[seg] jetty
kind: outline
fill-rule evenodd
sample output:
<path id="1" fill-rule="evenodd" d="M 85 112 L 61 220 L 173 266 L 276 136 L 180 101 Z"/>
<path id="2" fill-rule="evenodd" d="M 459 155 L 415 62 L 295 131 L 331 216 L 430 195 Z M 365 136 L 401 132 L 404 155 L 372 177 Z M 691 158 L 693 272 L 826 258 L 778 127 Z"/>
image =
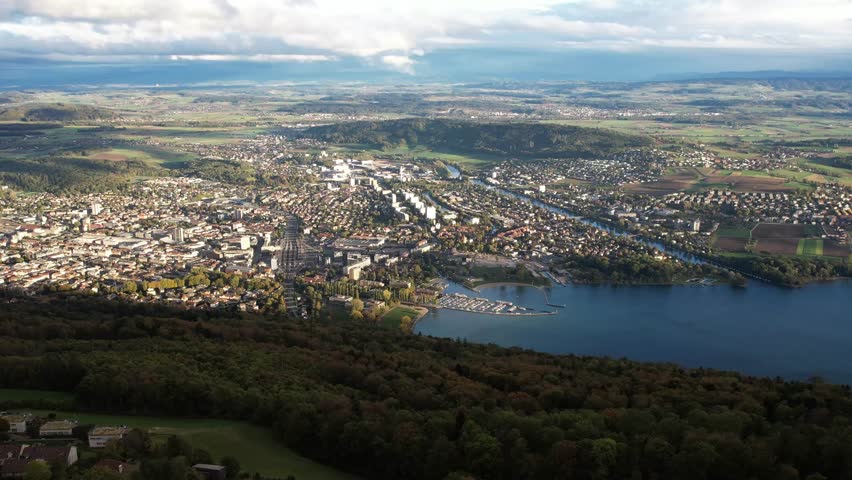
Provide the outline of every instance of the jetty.
<path id="1" fill-rule="evenodd" d="M 566 308 L 568 307 L 564 304 L 556 304 L 551 302 L 550 299 L 549 295 L 547 291 L 544 292 L 545 298 L 545 302 L 547 306 L 558 308 Z"/>

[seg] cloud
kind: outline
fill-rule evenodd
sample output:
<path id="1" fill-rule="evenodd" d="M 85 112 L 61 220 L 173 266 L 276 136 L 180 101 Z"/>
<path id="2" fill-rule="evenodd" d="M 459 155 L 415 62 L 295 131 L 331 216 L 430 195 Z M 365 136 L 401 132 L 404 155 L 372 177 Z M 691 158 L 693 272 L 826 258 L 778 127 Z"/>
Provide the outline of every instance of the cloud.
<path id="1" fill-rule="evenodd" d="M 395 70 L 408 74 L 414 74 L 414 66 L 416 62 L 408 56 L 402 55 L 386 55 L 381 57 L 381 62 Z"/>
<path id="2" fill-rule="evenodd" d="M 431 0 L 427 1 L 367 0 L 0 0 L 0 56 L 19 58 L 41 58 L 118 59 L 126 57 L 207 61 L 300 62 L 332 61 L 346 57 L 362 58 L 369 64 L 413 74 L 417 62 L 413 58 L 424 52 L 474 45 L 478 48 L 591 49 L 626 51 L 661 48 L 686 50 L 690 48 L 836 51 L 852 49 L 852 0 L 581 0 Z"/>
<path id="3" fill-rule="evenodd" d="M 264 54 L 246 55 L 224 54 L 204 54 L 202 55 L 170 55 L 169 59 L 175 61 L 203 61 L 210 62 L 229 61 L 236 62 L 240 61 L 257 62 L 295 62 L 302 63 L 335 61 L 338 57 L 327 55 L 280 54 Z"/>

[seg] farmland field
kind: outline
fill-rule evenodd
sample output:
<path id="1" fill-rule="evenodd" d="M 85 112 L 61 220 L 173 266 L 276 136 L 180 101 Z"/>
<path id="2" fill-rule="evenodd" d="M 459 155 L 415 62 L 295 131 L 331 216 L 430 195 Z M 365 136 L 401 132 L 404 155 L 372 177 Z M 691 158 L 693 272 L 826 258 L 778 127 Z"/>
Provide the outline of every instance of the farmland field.
<path id="1" fill-rule="evenodd" d="M 797 254 L 802 255 L 823 256 L 823 239 L 812 238 L 810 239 L 800 239 L 798 247 Z"/>
<path id="2" fill-rule="evenodd" d="M 795 238 L 768 238 L 758 240 L 755 249 L 757 253 L 765 253 L 777 255 L 796 255 L 798 251 L 799 241 L 801 239 Z"/>
<path id="3" fill-rule="evenodd" d="M 805 225 L 799 224 L 773 224 L 761 223 L 752 230 L 752 237 L 759 239 L 804 238 L 806 235 L 806 230 Z"/>
<path id="4" fill-rule="evenodd" d="M 226 455 L 231 455 L 239 460 L 244 471 L 252 473 L 258 472 L 265 477 L 284 478 L 291 474 L 298 478 L 325 480 L 353 480 L 357 478 L 302 457 L 288 449 L 275 437 L 271 430 L 242 422 L 206 419 L 187 419 L 163 417 L 126 416 L 69 412 L 59 412 L 32 410 L 26 411 L 39 415 L 56 414 L 58 418 L 73 420 L 83 424 L 108 425 L 125 425 L 131 427 L 145 429 L 151 433 L 155 441 L 163 441 L 167 436 L 177 435 L 185 439 L 194 447 L 206 450 L 217 460 Z"/>
<path id="5" fill-rule="evenodd" d="M 673 168 L 667 171 L 658 181 L 629 185 L 625 187 L 628 192 L 649 195 L 664 195 L 676 192 L 698 192 L 710 189 L 719 189 L 746 192 L 768 193 L 777 192 L 792 192 L 802 190 L 813 190 L 813 186 L 802 181 L 809 178 L 812 174 L 790 176 L 774 175 L 765 172 L 751 171 L 738 171 L 689 168 Z"/>
<path id="6" fill-rule="evenodd" d="M 823 255 L 826 256 L 842 258 L 848 258 L 852 261 L 852 250 L 849 245 L 838 244 L 837 242 L 830 240 L 824 242 L 823 251 Z"/>
<path id="7" fill-rule="evenodd" d="M 826 181 L 839 183 L 852 188 L 852 170 L 838 167 L 831 165 L 826 159 L 816 158 L 812 158 L 810 159 L 802 159 L 797 162 L 802 167 L 811 168 L 821 173 L 825 177 Z"/>
<path id="8" fill-rule="evenodd" d="M 723 237 L 718 237 L 714 240 L 713 247 L 718 250 L 730 252 L 744 252 L 748 243 L 747 238 Z"/>

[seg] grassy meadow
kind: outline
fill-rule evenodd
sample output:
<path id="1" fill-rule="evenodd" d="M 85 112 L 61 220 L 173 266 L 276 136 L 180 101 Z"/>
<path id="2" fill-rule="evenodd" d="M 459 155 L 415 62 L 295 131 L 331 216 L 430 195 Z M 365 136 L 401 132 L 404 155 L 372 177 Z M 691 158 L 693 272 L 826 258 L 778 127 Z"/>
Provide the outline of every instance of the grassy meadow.
<path id="1" fill-rule="evenodd" d="M 16 407 L 15 411 L 23 411 L 42 416 L 54 413 L 58 418 L 76 421 L 82 424 L 108 425 L 122 425 L 147 430 L 155 441 L 164 441 L 168 436 L 177 435 L 187 440 L 193 447 L 206 450 L 217 460 L 226 455 L 233 456 L 239 460 L 244 471 L 252 473 L 258 472 L 265 477 L 282 478 L 292 475 L 299 479 L 336 480 L 353 480 L 357 478 L 303 457 L 284 446 L 269 429 L 243 422 L 223 420 L 101 414 L 69 411 L 37 410 Z M 40 399 L 69 400 L 74 396 L 63 392 L 49 392 L 29 390 L 0 389 L 0 403 L 7 401 L 23 402 Z"/>

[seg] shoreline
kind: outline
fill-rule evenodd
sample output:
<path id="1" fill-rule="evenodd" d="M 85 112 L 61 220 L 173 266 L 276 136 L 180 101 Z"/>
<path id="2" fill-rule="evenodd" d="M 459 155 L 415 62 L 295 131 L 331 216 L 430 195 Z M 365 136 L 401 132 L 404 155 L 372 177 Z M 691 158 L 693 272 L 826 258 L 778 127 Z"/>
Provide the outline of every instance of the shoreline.
<path id="1" fill-rule="evenodd" d="M 418 311 L 417 317 L 412 319 L 409 329 L 407 329 L 407 333 L 413 333 L 416 327 L 418 322 L 428 314 L 430 313 L 432 307 L 418 304 L 407 304 L 401 303 L 397 306 L 404 306 L 408 308 L 414 309 Z"/>
<path id="2" fill-rule="evenodd" d="M 601 286 L 624 287 L 661 286 L 677 287 L 680 286 L 692 286 L 711 287 L 729 285 L 733 285 L 721 279 L 716 279 L 715 283 L 711 284 L 702 284 L 698 282 L 691 283 L 683 281 L 679 282 L 658 283 L 648 282 L 592 282 L 572 281 L 565 284 L 560 284 L 545 286 L 519 282 L 497 282 L 482 284 L 475 287 L 468 287 L 462 284 L 467 289 L 481 294 L 481 289 L 492 288 L 504 286 L 519 286 L 530 287 L 542 290 L 554 288 L 574 286 Z M 819 282 L 810 282 L 814 284 Z"/>

